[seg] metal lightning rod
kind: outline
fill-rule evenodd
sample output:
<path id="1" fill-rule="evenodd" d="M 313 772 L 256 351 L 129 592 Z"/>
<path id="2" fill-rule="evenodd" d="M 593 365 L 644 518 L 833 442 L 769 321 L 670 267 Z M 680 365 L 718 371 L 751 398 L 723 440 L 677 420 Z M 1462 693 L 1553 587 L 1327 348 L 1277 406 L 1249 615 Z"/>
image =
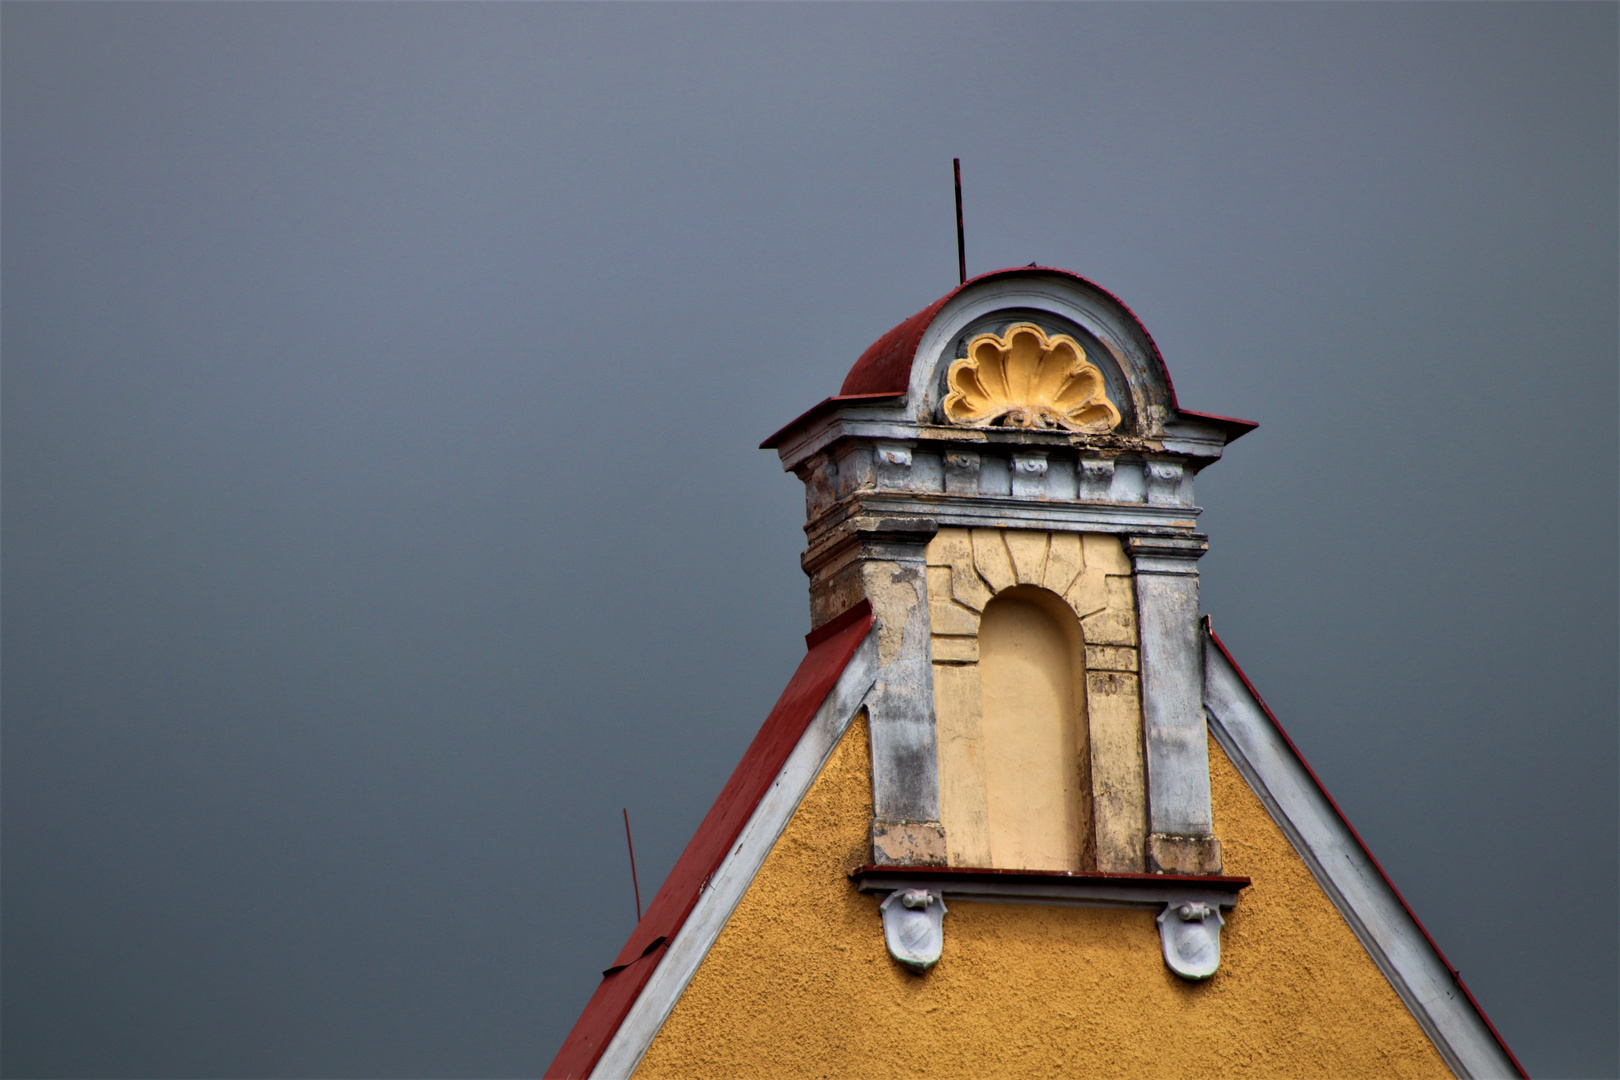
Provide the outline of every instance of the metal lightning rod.
<path id="1" fill-rule="evenodd" d="M 955 188 L 956 220 L 959 269 L 959 284 L 966 284 L 965 241 L 963 218 L 960 158 L 953 158 L 953 165 Z"/>
<path id="2" fill-rule="evenodd" d="M 633 845 L 627 808 L 623 808 L 623 813 L 630 863 L 637 915 L 637 923 L 641 921 L 642 913 L 634 855 Z"/>

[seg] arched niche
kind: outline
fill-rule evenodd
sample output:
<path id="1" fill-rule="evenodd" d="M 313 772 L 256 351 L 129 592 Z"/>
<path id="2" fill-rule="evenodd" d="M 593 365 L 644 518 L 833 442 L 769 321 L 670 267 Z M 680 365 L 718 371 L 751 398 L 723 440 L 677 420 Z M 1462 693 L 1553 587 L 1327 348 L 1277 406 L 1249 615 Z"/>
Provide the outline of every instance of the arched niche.
<path id="1" fill-rule="evenodd" d="M 1035 586 L 1014 586 L 995 595 L 983 608 L 979 627 L 982 775 L 986 835 L 991 866 L 1011 869 L 1087 870 L 1091 807 L 1086 719 L 1085 650 L 1079 623 L 1071 607 L 1054 592 Z"/>

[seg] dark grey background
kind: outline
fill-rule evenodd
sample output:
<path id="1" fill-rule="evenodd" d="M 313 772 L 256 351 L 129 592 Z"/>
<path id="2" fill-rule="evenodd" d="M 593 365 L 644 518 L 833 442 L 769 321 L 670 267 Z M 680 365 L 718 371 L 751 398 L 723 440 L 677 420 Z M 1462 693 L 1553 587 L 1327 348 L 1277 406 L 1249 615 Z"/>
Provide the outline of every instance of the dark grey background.
<path id="1" fill-rule="evenodd" d="M 802 493 L 757 440 L 831 391 L 868 342 L 954 284 L 949 158 L 964 161 L 971 271 L 1038 261 L 1088 274 L 1132 304 L 1158 339 L 1187 406 L 1262 421 L 1199 485 L 1213 547 L 1202 571 L 1216 626 L 1508 1039 L 1537 1075 L 1612 1076 L 1616 1068 L 1617 6 L 887 6 L 7 5 L 4 9 L 4 1070 L 9 1077 L 526 1076 L 544 1068 L 634 918 L 618 811 L 631 809 L 647 894 L 671 865 L 803 651 Z"/>

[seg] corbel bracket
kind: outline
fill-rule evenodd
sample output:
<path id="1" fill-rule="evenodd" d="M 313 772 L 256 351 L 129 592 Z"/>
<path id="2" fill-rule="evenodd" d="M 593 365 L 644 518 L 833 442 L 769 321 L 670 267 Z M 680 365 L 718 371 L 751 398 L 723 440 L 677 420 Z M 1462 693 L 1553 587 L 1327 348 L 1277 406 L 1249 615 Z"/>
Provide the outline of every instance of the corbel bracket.
<path id="1" fill-rule="evenodd" d="M 942 952 L 945 899 L 1066 906 L 1117 907 L 1155 910 L 1164 962 L 1177 976 L 1194 981 L 1209 979 L 1219 967 L 1222 909 L 1236 905 L 1239 891 L 1251 884 L 1249 878 L 1205 875 L 1071 873 L 1063 871 L 1018 871 L 987 868 L 865 866 L 850 875 L 860 892 L 886 896 L 880 907 L 886 944 L 893 958 L 916 972 L 924 972 L 939 960 Z"/>
<path id="2" fill-rule="evenodd" d="M 892 891 L 880 905 L 885 941 L 891 956 L 911 970 L 921 973 L 933 966 L 941 956 L 943 941 L 942 919 L 947 910 L 942 896 L 927 889 L 904 888 Z"/>

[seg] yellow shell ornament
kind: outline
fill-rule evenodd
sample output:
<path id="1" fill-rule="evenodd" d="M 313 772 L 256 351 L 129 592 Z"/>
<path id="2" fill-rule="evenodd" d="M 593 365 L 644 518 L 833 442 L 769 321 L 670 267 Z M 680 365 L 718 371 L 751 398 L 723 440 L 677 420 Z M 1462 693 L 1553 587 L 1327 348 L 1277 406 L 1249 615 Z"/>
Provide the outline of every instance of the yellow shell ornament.
<path id="1" fill-rule="evenodd" d="M 1079 343 L 1067 335 L 1048 336 L 1039 326 L 1022 322 L 1008 327 L 1002 336 L 981 333 L 969 343 L 966 357 L 952 362 L 947 375 L 948 394 L 942 409 L 949 422 L 974 427 L 1005 426 L 1093 433 L 1109 432 L 1120 423 L 1121 413 L 1107 397 L 1105 381 L 1099 368 L 1088 361 Z"/>

